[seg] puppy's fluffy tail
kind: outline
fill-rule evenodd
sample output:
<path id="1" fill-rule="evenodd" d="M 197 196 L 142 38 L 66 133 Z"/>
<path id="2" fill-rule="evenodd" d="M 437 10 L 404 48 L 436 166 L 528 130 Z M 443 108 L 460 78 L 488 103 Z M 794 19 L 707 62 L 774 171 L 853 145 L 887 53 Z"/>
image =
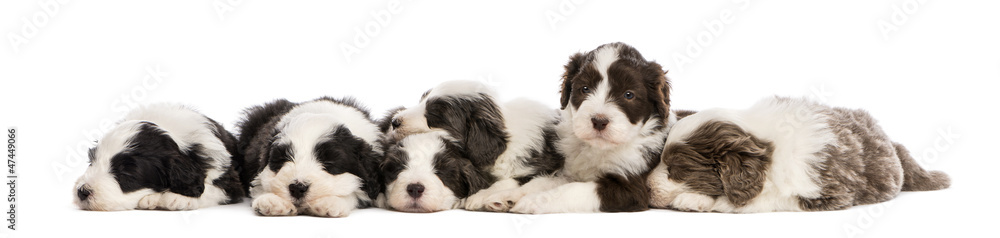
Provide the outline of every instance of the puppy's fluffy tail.
<path id="1" fill-rule="evenodd" d="M 919 165 L 904 146 L 898 143 L 894 143 L 894 146 L 901 161 L 901 163 L 904 173 L 904 182 L 902 187 L 902 191 L 927 191 L 944 189 L 949 187 L 951 182 L 949 176 L 943 172 L 939 171 L 927 171 L 920 167 Z"/>

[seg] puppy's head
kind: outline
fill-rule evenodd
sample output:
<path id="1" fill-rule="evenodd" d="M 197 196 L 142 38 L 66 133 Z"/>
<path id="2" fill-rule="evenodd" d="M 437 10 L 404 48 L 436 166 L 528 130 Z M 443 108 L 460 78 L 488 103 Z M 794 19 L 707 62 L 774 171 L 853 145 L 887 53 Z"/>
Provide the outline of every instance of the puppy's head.
<path id="1" fill-rule="evenodd" d="M 561 107 L 568 116 L 574 135 L 592 146 L 607 148 L 623 144 L 638 136 L 649 126 L 662 126 L 669 111 L 669 83 L 661 66 L 654 62 L 645 60 L 634 48 L 622 43 L 609 43 L 585 54 L 578 53 L 570 57 L 569 63 L 565 66 L 561 94 Z"/>
<path id="2" fill-rule="evenodd" d="M 147 195 L 166 190 L 185 195 L 201 194 L 204 190 L 204 174 L 193 173 L 205 165 L 192 164 L 186 152 L 182 151 L 168 133 L 152 122 L 144 121 L 125 121 L 118 125 L 105 135 L 89 153 L 90 164 L 83 176 L 79 178 L 74 188 L 74 203 L 82 209 L 101 211 L 132 210 L 136 208 L 140 199 Z"/>
<path id="3" fill-rule="evenodd" d="M 419 104 L 408 108 L 393 110 L 387 118 L 383 120 L 385 138 L 389 141 L 398 141 L 411 134 L 424 133 L 436 130 L 444 130 L 461 145 L 468 152 L 467 156 L 477 166 L 491 165 L 495 160 L 506 148 L 508 137 L 500 108 L 494 100 L 494 92 L 487 86 L 479 82 L 458 80 L 444 82 L 423 94 Z"/>
<path id="4" fill-rule="evenodd" d="M 363 201 L 369 200 L 371 195 L 376 194 L 378 189 L 375 169 L 379 156 L 370 144 L 354 134 L 334 117 L 329 115 L 306 113 L 281 120 L 278 126 L 279 132 L 267 149 L 266 169 L 259 175 L 259 184 L 255 184 L 294 204 L 301 214 L 314 214 L 312 208 L 319 208 L 322 199 L 332 196 L 347 196 L 354 195 Z M 258 188 L 251 191 L 260 191 Z"/>
<path id="5" fill-rule="evenodd" d="M 382 175 L 387 184 L 385 193 L 387 206 L 391 209 L 408 212 L 433 212 L 451 209 L 458 205 L 459 200 L 489 186 L 493 178 L 475 167 L 468 159 L 463 157 L 459 145 L 443 131 L 409 135 L 387 149 L 385 159 L 381 165 Z"/>

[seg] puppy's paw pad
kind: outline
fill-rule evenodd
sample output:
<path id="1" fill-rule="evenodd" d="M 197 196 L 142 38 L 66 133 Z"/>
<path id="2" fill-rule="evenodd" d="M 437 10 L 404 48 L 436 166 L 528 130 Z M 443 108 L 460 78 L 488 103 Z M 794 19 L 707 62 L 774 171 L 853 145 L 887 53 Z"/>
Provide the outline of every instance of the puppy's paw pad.
<path id="1" fill-rule="evenodd" d="M 291 202 L 283 199 L 274 194 L 263 194 L 252 201 L 252 206 L 258 215 L 267 216 L 288 216 L 297 214 L 297 209 Z"/>
<path id="2" fill-rule="evenodd" d="M 524 195 L 519 193 L 515 191 L 509 191 L 496 194 L 484 200 L 489 204 L 486 206 L 486 210 L 494 212 L 507 212 L 513 207 L 521 200 Z"/>

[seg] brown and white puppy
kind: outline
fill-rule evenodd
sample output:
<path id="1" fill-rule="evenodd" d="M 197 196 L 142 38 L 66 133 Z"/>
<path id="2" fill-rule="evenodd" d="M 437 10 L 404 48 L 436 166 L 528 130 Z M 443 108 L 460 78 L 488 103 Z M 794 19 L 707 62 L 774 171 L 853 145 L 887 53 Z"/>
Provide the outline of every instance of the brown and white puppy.
<path id="1" fill-rule="evenodd" d="M 379 135 L 378 129 L 367 110 L 352 98 L 336 99 L 324 97 L 312 101 L 296 104 L 283 99 L 247 109 L 244 120 L 239 123 L 240 131 L 239 151 L 244 154 L 245 161 L 241 166 L 241 177 L 253 199 L 252 206 L 257 214 L 268 216 L 281 216 L 303 214 L 328 217 L 345 217 L 355 209 L 370 206 L 382 188 L 376 170 L 381 157 L 381 148 L 376 142 Z"/>
<path id="2" fill-rule="evenodd" d="M 671 130 L 660 164 L 649 178 L 652 191 L 651 206 L 690 211 L 740 213 L 787 211 L 816 211 L 845 209 L 852 206 L 889 201 L 901 191 L 919 191 L 945 189 L 950 185 L 949 176 L 939 171 L 926 171 L 920 167 L 903 146 L 890 140 L 869 114 L 863 110 L 832 107 L 807 100 L 776 97 L 762 100 L 747 110 L 713 109 L 700 112 L 679 120 Z"/>
<path id="3" fill-rule="evenodd" d="M 514 188 L 536 176 L 543 174 L 550 174 L 561 165 L 562 160 L 554 150 L 554 128 L 557 118 L 556 112 L 540 103 L 524 99 L 517 99 L 501 104 L 495 101 L 496 96 L 493 90 L 480 82 L 455 80 L 443 82 L 425 93 L 418 104 L 411 107 L 391 110 L 380 126 L 384 134 L 382 141 L 387 149 L 386 159 L 383 163 L 383 175 L 386 179 L 386 200 L 379 203 L 390 209 L 412 212 L 430 212 L 456 208 L 483 210 L 486 205 L 484 198 L 490 193 Z"/>
<path id="4" fill-rule="evenodd" d="M 561 120 L 556 128 L 558 140 L 555 144 L 558 152 L 565 157 L 565 165 L 552 176 L 536 178 L 516 189 L 497 194 L 488 199 L 494 210 L 521 213 L 595 212 L 616 212 L 639 211 L 648 209 L 647 175 L 659 159 L 669 126 L 677 118 L 669 109 L 669 84 L 661 65 L 644 59 L 636 49 L 623 43 L 610 43 L 584 54 L 579 53 L 571 56 L 563 78 L 561 102 Z"/>

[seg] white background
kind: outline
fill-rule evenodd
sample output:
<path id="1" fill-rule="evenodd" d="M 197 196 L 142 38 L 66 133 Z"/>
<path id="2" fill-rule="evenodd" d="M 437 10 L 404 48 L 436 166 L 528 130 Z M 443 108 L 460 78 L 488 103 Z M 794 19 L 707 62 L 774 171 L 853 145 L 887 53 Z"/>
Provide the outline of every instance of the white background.
<path id="1" fill-rule="evenodd" d="M 1000 77 L 1000 5 L 996 1 L 872 0 L 822 1 L 658 1 L 654 4 L 619 1 L 520 1 L 506 4 L 463 1 L 403 1 L 391 9 L 389 0 L 360 3 L 269 1 L 69 1 L 41 0 L 0 2 L 0 78 L 2 82 L 2 126 L 17 126 L 19 141 L 18 231 L 2 230 L 9 237 L 36 237 L 40 235 L 178 237 L 207 234 L 233 236 L 293 235 L 297 237 L 358 236 L 503 236 L 564 237 L 570 235 L 629 237 L 640 235 L 657 237 L 700 236 L 886 237 L 963 235 L 996 236 L 997 140 L 997 81 Z M 415 104 L 422 92 L 445 79 L 483 80 L 498 87 L 503 99 L 527 97 L 558 107 L 559 78 L 569 55 L 615 41 L 626 42 L 671 71 L 674 109 L 743 108 L 768 95 L 805 96 L 835 105 L 868 109 L 893 139 L 907 145 L 925 167 L 950 173 L 954 185 L 944 191 L 903 193 L 891 203 L 856 207 L 844 211 L 737 215 L 686 213 L 662 210 L 620 214 L 566 214 L 533 216 L 454 211 L 431 214 L 408 214 L 375 209 L 360 210 L 341 220 L 309 217 L 272 218 L 253 216 L 248 203 L 184 212 L 142 211 L 116 212 L 85 212 L 72 206 L 72 183 L 85 169 L 85 149 L 105 124 L 118 120 L 133 103 L 187 102 L 231 129 L 243 108 L 277 98 L 301 101 L 325 95 L 358 97 L 380 116 L 390 107 Z M 355 45 L 359 51 L 345 57 L 343 45 Z M 388 18 L 380 23 L 371 13 Z M 373 32 L 359 40 L 358 32 Z"/>

